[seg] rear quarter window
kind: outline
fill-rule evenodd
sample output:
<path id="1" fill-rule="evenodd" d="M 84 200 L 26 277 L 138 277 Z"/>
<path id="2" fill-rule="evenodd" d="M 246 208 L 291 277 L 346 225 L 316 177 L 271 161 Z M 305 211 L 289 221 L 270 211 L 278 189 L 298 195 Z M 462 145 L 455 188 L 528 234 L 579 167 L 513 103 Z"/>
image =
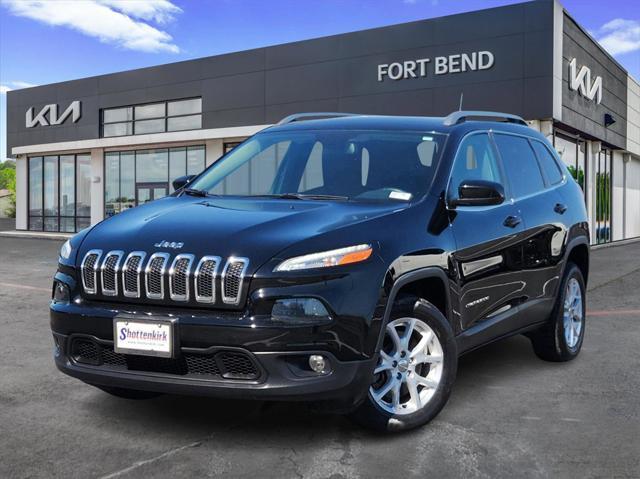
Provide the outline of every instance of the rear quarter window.
<path id="1" fill-rule="evenodd" d="M 494 136 L 514 197 L 518 198 L 530 195 L 544 190 L 545 186 L 541 171 L 537 160 L 533 150 L 527 138 L 518 136 L 496 133 Z"/>
<path id="2" fill-rule="evenodd" d="M 554 185 L 559 183 L 562 181 L 563 177 L 562 173 L 555 159 L 547 147 L 542 142 L 535 140 L 531 140 L 531 144 L 535 152 L 540 164 L 540 166 L 546 177 L 546 178 L 550 185 Z"/>

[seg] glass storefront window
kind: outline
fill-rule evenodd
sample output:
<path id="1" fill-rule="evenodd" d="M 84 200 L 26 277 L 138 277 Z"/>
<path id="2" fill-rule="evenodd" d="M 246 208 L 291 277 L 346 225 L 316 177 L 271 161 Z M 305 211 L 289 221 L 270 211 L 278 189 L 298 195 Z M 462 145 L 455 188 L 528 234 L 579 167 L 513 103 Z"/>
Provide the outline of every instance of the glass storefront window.
<path id="1" fill-rule="evenodd" d="M 205 164 L 205 150 L 204 146 L 188 146 L 187 149 L 187 168 L 186 175 L 195 175 L 199 174 L 204 170 Z"/>
<path id="2" fill-rule="evenodd" d="M 196 113 L 200 113 L 202 110 L 202 101 L 200 97 L 195 99 L 184 100 L 178 101 L 173 101 L 168 103 L 168 116 L 173 116 L 188 115 Z"/>
<path id="3" fill-rule="evenodd" d="M 110 123 L 132 121 L 133 119 L 133 109 L 130 107 L 124 107 L 126 108 L 121 108 L 104 110 L 104 114 L 103 119 L 104 123 Z"/>
<path id="4" fill-rule="evenodd" d="M 155 149 L 153 150 L 141 150 L 136 152 L 136 183 L 168 182 L 168 149 Z"/>
<path id="5" fill-rule="evenodd" d="M 133 131 L 132 121 L 128 123 L 121 123 L 105 124 L 103 127 L 103 136 L 106 137 L 120 136 L 131 135 Z"/>
<path id="6" fill-rule="evenodd" d="M 28 168 L 29 172 L 29 217 L 28 226 L 30 230 L 61 232 L 74 232 L 90 225 L 90 155 L 58 155 L 54 156 L 36 157 L 29 158 Z"/>
<path id="7" fill-rule="evenodd" d="M 110 152 L 105 154 L 105 216 L 109 217 L 121 211 L 120 200 L 120 172 L 119 153 L 114 153 Z"/>
<path id="8" fill-rule="evenodd" d="M 76 160 L 76 216 L 78 219 L 82 218 L 86 218 L 87 221 L 90 221 L 91 211 L 91 159 L 90 155 L 77 155 Z M 78 230 L 83 229 L 78 226 Z"/>
<path id="9" fill-rule="evenodd" d="M 120 203 L 121 211 L 135 207 L 135 152 L 130 151 L 128 152 L 121 152 L 120 157 Z"/>
<path id="10" fill-rule="evenodd" d="M 595 228 L 596 244 L 610 242 L 612 238 L 611 222 L 612 204 L 612 150 L 604 149 L 597 153 L 595 169 L 596 187 L 595 210 Z"/>
<path id="11" fill-rule="evenodd" d="M 570 173 L 578 183 L 585 192 L 586 178 L 587 174 L 586 167 L 586 143 L 582 140 L 577 139 L 559 132 L 555 132 L 554 137 L 554 146 L 558 154 L 568 169 Z"/>
<path id="12" fill-rule="evenodd" d="M 161 118 L 165 116 L 165 103 L 158 103 L 156 104 L 144 105 L 135 107 L 135 120 L 147 119 L 154 118 Z"/>
<path id="13" fill-rule="evenodd" d="M 171 131 L 178 131 L 198 129 L 202 128 L 202 98 L 192 98 L 183 100 L 174 100 L 150 104 L 111 108 L 102 110 L 102 137 L 108 137 L 147 134 Z"/>
<path id="14" fill-rule="evenodd" d="M 110 152 L 105 154 L 105 216 L 111 216 L 124 210 L 165 196 L 174 191 L 171 182 L 175 179 L 186 174 L 199 174 L 205 167 L 205 147 L 201 145 L 168 148 L 118 152 Z"/>
<path id="15" fill-rule="evenodd" d="M 175 191 L 172 184 L 171 184 L 173 180 L 179 177 L 186 175 L 186 167 L 187 163 L 186 158 L 186 148 L 171 148 L 169 154 L 169 174 L 170 182 L 169 187 L 171 192 Z"/>
<path id="16" fill-rule="evenodd" d="M 184 116 L 172 118 L 168 118 L 167 129 L 169 131 L 176 131 L 197 129 L 201 129 L 201 115 L 192 115 L 188 116 Z"/>
<path id="17" fill-rule="evenodd" d="M 59 213 L 58 204 L 58 156 L 44 156 L 44 163 L 44 231 L 58 231 L 58 217 Z"/>
<path id="18" fill-rule="evenodd" d="M 43 226 L 43 215 L 42 204 L 43 200 L 42 181 L 42 164 L 43 160 L 42 157 L 34 157 L 29 159 L 29 230 L 42 230 Z"/>
<path id="19" fill-rule="evenodd" d="M 76 206 L 75 197 L 75 157 L 71 155 L 60 156 L 60 192 L 59 196 L 60 200 L 59 204 L 60 214 L 60 231 L 67 232 L 71 232 L 75 231 L 75 210 Z"/>

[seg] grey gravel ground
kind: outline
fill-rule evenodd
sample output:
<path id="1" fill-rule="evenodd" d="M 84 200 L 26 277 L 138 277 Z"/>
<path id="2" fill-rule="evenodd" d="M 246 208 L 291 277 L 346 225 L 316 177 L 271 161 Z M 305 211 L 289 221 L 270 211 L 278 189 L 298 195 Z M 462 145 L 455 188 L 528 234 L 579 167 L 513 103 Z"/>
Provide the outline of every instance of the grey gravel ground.
<path id="1" fill-rule="evenodd" d="M 640 477 L 640 243 L 593 252 L 587 333 L 581 356 L 574 363 L 554 364 L 538 361 L 525 337 L 512 337 L 461 358 L 458 379 L 449 404 L 430 426 L 405 434 L 383 437 L 360 430 L 343 417 L 312 414 L 304 404 L 279 404 L 168 396 L 148 401 L 130 402 L 112 397 L 57 372 L 51 358 L 52 347 L 47 310 L 51 277 L 55 269 L 59 241 L 0 238 L 0 478 L 27 477 L 242 477 L 506 477 Z"/>

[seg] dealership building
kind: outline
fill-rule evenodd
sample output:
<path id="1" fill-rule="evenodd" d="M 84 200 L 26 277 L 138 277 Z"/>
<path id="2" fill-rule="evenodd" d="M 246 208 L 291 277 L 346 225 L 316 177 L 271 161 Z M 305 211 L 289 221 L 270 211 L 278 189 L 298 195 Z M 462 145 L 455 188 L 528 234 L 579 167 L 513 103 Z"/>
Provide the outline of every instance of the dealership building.
<path id="1" fill-rule="evenodd" d="M 555 0 L 541 0 L 520 4 L 139 69 L 7 92 L 7 154 L 17 161 L 16 229 L 49 232 L 74 232 L 126 209 L 172 193 L 171 179 L 199 172 L 247 137 L 295 112 L 347 112 L 371 114 L 443 116 L 459 108 L 461 98 L 465 110 L 492 110 L 518 114 L 548 138 L 583 189 L 594 244 L 640 236 L 640 86 Z"/>

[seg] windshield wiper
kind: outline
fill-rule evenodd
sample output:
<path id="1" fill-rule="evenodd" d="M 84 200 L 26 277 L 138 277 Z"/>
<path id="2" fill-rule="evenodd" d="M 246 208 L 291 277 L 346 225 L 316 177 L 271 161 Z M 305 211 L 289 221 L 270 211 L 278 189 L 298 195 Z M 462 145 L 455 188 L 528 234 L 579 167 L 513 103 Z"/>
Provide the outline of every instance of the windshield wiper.
<path id="1" fill-rule="evenodd" d="M 203 190 L 195 189 L 188 188 L 183 190 L 183 193 L 189 195 L 189 196 L 202 197 L 206 197 L 210 194 Z"/>
<path id="2" fill-rule="evenodd" d="M 306 200 L 349 200 L 348 196 L 333 195 L 323 194 L 314 194 L 292 193 L 284 193 L 280 194 L 273 194 L 255 195 L 259 197 L 276 198 L 283 199 Z"/>

